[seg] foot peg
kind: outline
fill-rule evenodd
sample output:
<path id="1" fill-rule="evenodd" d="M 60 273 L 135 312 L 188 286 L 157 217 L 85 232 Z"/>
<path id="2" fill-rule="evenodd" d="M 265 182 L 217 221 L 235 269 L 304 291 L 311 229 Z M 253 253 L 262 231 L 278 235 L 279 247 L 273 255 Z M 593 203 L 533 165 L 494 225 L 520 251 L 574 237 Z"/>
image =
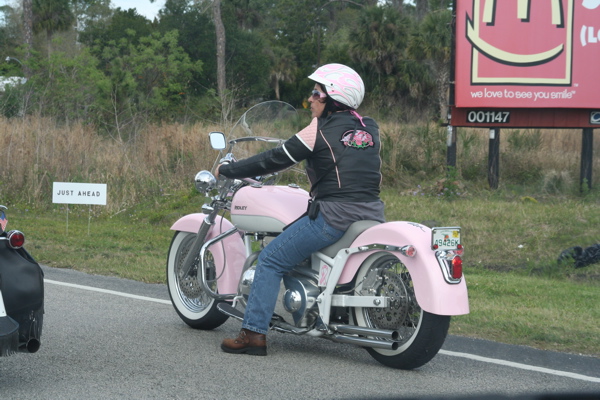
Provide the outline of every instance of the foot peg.
<path id="1" fill-rule="evenodd" d="M 243 321 L 244 315 L 244 313 L 239 310 L 231 305 L 231 304 L 227 302 L 223 302 L 218 304 L 217 305 L 217 309 L 222 313 L 229 316 L 241 321 Z"/>

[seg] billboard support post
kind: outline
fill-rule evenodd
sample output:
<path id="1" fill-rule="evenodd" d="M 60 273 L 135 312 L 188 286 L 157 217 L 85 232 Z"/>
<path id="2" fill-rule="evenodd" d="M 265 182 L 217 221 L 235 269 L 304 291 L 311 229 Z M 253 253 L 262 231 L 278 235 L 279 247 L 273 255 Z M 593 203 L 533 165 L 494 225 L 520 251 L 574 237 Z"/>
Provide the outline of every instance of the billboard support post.
<path id="1" fill-rule="evenodd" d="M 580 191 L 586 190 L 583 185 L 587 185 L 587 190 L 591 189 L 592 185 L 592 178 L 593 156 L 593 128 L 584 128 L 582 131 L 582 144 L 581 157 L 580 180 Z"/>
<path id="2" fill-rule="evenodd" d="M 456 155 L 457 151 L 456 142 L 456 128 L 448 124 L 447 131 L 447 168 L 456 168 Z"/>
<path id="3" fill-rule="evenodd" d="M 500 128 L 491 128 L 489 132 L 489 144 L 488 167 L 488 181 L 490 188 L 494 189 L 498 189 L 499 179 L 499 167 L 500 145 Z"/>

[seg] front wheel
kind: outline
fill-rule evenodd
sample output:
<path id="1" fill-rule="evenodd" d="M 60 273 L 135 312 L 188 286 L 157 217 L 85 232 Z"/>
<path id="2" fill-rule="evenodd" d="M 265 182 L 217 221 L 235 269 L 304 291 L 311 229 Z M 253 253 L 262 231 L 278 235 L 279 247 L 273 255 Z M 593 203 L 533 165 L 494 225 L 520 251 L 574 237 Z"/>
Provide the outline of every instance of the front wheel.
<path id="1" fill-rule="evenodd" d="M 352 312 L 355 323 L 360 326 L 379 329 L 395 330 L 399 332 L 399 344 L 397 350 L 390 350 L 370 348 L 366 349 L 372 357 L 381 363 L 392 368 L 405 369 L 412 369 L 420 367 L 428 362 L 438 353 L 444 342 L 449 328 L 450 316 L 440 316 L 423 311 L 416 301 L 412 279 L 405 265 L 395 256 L 388 253 L 382 253 L 373 256 L 365 261 L 361 266 L 356 277 L 355 295 L 370 295 L 385 296 L 390 298 L 390 305 L 386 308 L 354 308 Z"/>
<path id="2" fill-rule="evenodd" d="M 229 318 L 217 309 L 218 301 L 205 292 L 199 280 L 199 257 L 197 257 L 188 275 L 183 278 L 181 270 L 183 262 L 196 237 L 194 233 L 177 231 L 174 236 L 169 249 L 166 272 L 170 298 L 177 313 L 184 322 L 194 329 L 211 330 L 223 324 Z M 206 256 L 208 264 L 206 271 L 207 275 L 207 280 L 212 290 L 216 291 L 216 272 L 212 255 L 209 250 Z"/>

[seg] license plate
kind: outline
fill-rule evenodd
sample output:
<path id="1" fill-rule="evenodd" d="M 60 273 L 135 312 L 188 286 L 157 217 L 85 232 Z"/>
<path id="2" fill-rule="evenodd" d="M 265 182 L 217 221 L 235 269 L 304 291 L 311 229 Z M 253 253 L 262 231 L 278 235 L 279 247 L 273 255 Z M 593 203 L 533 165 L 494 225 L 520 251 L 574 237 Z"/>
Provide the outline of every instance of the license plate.
<path id="1" fill-rule="evenodd" d="M 458 248 L 458 246 L 461 242 L 460 227 L 433 227 L 432 230 L 432 248 L 438 250 L 453 250 Z"/>

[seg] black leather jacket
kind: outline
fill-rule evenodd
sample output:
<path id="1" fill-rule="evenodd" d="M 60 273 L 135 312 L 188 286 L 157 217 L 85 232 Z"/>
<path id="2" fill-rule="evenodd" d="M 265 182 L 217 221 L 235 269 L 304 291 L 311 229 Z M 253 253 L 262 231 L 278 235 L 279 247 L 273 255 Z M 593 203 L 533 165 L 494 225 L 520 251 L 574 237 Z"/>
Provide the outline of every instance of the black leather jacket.
<path id="1" fill-rule="evenodd" d="M 364 116 L 363 121 L 366 126 L 362 126 L 359 120 L 347 111 L 334 113 L 326 118 L 315 118 L 308 126 L 288 140 L 281 146 L 231 164 L 220 166 L 219 173 L 230 178 L 237 178 L 258 176 L 282 170 L 306 159 L 306 169 L 312 186 L 311 195 L 318 200 L 325 201 L 356 202 L 367 202 L 379 200 L 381 177 L 380 139 L 378 126 L 374 120 Z"/>

